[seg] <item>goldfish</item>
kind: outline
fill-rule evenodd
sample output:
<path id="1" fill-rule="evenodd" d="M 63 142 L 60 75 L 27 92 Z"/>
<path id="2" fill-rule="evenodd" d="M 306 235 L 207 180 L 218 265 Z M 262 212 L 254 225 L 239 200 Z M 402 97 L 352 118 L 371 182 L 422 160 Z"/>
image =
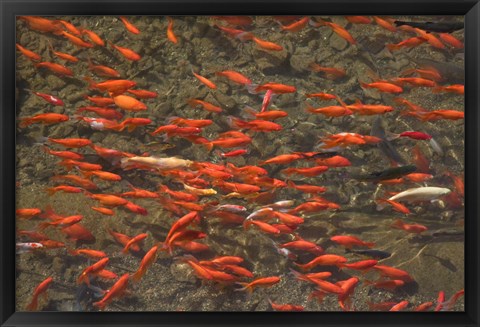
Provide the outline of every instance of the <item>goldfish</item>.
<path id="1" fill-rule="evenodd" d="M 133 25 L 133 24 L 129 22 L 125 16 L 120 16 L 119 18 L 123 24 L 124 24 L 126 29 L 133 34 L 140 34 L 140 32 L 137 27 Z"/>
<path id="2" fill-rule="evenodd" d="M 105 42 L 94 32 L 90 30 L 83 28 L 82 27 L 81 32 L 82 34 L 86 34 L 90 40 L 94 43 L 99 46 L 104 46 L 105 44 Z"/>
<path id="3" fill-rule="evenodd" d="M 238 282 L 236 283 L 244 287 L 234 290 L 237 291 L 242 291 L 246 290 L 247 291 L 251 294 L 256 287 L 262 287 L 267 288 L 272 286 L 280 282 L 280 277 L 273 276 L 271 277 L 267 277 L 259 278 L 249 283 L 243 282 Z"/>
<path id="4" fill-rule="evenodd" d="M 409 84 L 413 86 L 434 87 L 437 85 L 434 81 L 423 78 L 415 77 L 404 77 L 402 78 L 395 78 L 391 81 L 394 83 L 401 85 L 405 84 Z"/>
<path id="5" fill-rule="evenodd" d="M 394 228 L 401 229 L 411 233 L 414 233 L 419 234 L 429 229 L 425 226 L 418 224 L 405 224 L 401 219 L 397 219 L 391 226 Z"/>
<path id="6" fill-rule="evenodd" d="M 249 230 L 248 229 L 250 225 L 254 225 L 258 227 L 261 231 L 271 234 L 280 234 L 281 232 L 279 229 L 267 223 L 261 221 L 251 220 L 246 219 L 243 224 L 245 230 Z"/>
<path id="7" fill-rule="evenodd" d="M 178 43 L 178 40 L 176 36 L 173 31 L 173 27 L 174 21 L 169 17 L 167 17 L 168 22 L 167 33 L 167 37 L 171 42 L 175 44 Z"/>
<path id="8" fill-rule="evenodd" d="M 426 311 L 432 307 L 434 303 L 429 301 L 430 302 L 426 302 L 419 305 L 415 308 L 414 309 L 413 311 L 417 312 Z"/>
<path id="9" fill-rule="evenodd" d="M 290 32 L 297 32 L 301 30 L 305 27 L 306 27 L 310 20 L 310 18 L 306 16 L 301 19 L 286 26 L 282 25 L 281 26 L 282 30 Z"/>
<path id="10" fill-rule="evenodd" d="M 300 305 L 286 304 L 280 304 L 272 302 L 269 298 L 269 302 L 271 306 L 274 311 L 304 311 L 304 307 Z"/>
<path id="11" fill-rule="evenodd" d="M 127 92 L 134 95 L 138 98 L 143 99 L 147 99 L 156 98 L 158 95 L 158 93 L 152 91 L 135 89 L 134 90 L 130 89 L 131 90 L 127 90 Z"/>
<path id="12" fill-rule="evenodd" d="M 420 36 L 426 39 L 429 44 L 436 48 L 441 49 L 445 49 L 445 45 L 434 35 L 418 28 L 414 28 L 414 31 Z"/>
<path id="13" fill-rule="evenodd" d="M 403 89 L 399 86 L 391 83 L 380 81 L 378 82 L 368 83 L 360 82 L 361 86 L 364 88 L 374 88 L 380 91 L 380 92 L 393 93 L 402 93 Z"/>
<path id="14" fill-rule="evenodd" d="M 88 63 L 88 69 L 99 76 L 106 77 L 111 77 L 116 78 L 120 77 L 120 73 L 116 70 L 107 66 L 101 65 L 94 65 L 89 58 Z"/>
<path id="15" fill-rule="evenodd" d="M 387 203 L 391 205 L 395 211 L 408 215 L 411 213 L 409 209 L 402 204 L 398 202 L 388 199 L 379 199 L 376 201 L 382 203 Z M 380 205 L 376 208 L 379 210 L 383 209 L 383 205 Z"/>
<path id="16" fill-rule="evenodd" d="M 244 121 L 232 116 L 227 117 L 229 124 L 232 128 L 243 129 L 249 129 L 255 131 L 261 132 L 265 132 L 278 131 L 282 129 L 282 126 L 276 123 L 264 120 L 258 120 Z"/>
<path id="17" fill-rule="evenodd" d="M 32 242 L 22 243 L 17 242 L 16 245 L 16 254 L 20 254 L 32 252 L 38 249 L 42 249 L 44 247 L 43 244 L 42 244 L 38 242 Z"/>
<path id="18" fill-rule="evenodd" d="M 25 219 L 29 219 L 42 213 L 42 210 L 38 208 L 22 208 L 20 209 L 16 209 L 16 216 L 19 218 Z"/>
<path id="19" fill-rule="evenodd" d="M 253 83 L 250 79 L 238 72 L 229 70 L 228 70 L 223 71 L 214 73 L 218 76 L 221 76 L 226 78 L 238 84 L 243 85 L 249 85 Z"/>
<path id="20" fill-rule="evenodd" d="M 52 180 L 66 180 L 71 182 L 83 188 L 88 190 L 93 189 L 97 189 L 97 185 L 89 180 L 76 175 L 56 175 L 52 177 Z"/>
<path id="21" fill-rule="evenodd" d="M 33 61 L 39 61 L 41 60 L 41 56 L 34 52 L 25 48 L 19 44 L 17 43 L 16 42 L 16 47 L 24 56 Z"/>
<path id="22" fill-rule="evenodd" d="M 93 194 L 86 191 L 85 190 L 85 194 L 89 197 L 100 202 L 100 204 L 104 205 L 105 206 L 109 206 L 113 207 L 125 205 L 128 201 L 127 200 L 117 196 L 109 194 Z"/>
<path id="23" fill-rule="evenodd" d="M 79 249 L 73 250 L 75 249 L 70 249 L 69 248 L 68 253 L 75 256 L 80 255 L 84 255 L 90 258 L 95 259 L 101 259 L 108 256 L 107 255 L 107 254 L 102 251 L 89 249 Z"/>
<path id="24" fill-rule="evenodd" d="M 42 231 L 47 228 L 51 226 L 57 227 L 57 226 L 62 228 L 69 227 L 79 222 L 83 219 L 83 215 L 73 215 L 75 216 L 71 216 L 59 219 L 52 222 L 46 222 L 39 224 L 39 230 Z"/>
<path id="25" fill-rule="evenodd" d="M 136 244 L 142 241 L 148 237 L 148 234 L 144 233 L 142 233 L 130 239 L 124 247 L 122 251 L 123 254 L 127 254 L 130 248 L 133 244 Z"/>
<path id="26" fill-rule="evenodd" d="M 396 304 L 392 307 L 391 308 L 389 311 L 399 311 L 405 308 L 409 305 L 409 302 L 407 301 L 402 301 Z"/>
<path id="27" fill-rule="evenodd" d="M 85 96 L 85 98 L 92 102 L 96 105 L 100 107 L 105 107 L 109 105 L 113 105 L 114 104 L 114 100 L 111 98 L 99 97 L 95 97 Z M 107 118 L 106 116 L 105 118 Z"/>
<path id="28" fill-rule="evenodd" d="M 282 170 L 282 173 L 288 176 L 293 175 L 291 174 L 296 174 L 308 177 L 313 177 L 318 176 L 318 175 L 323 173 L 329 169 L 327 166 L 313 166 L 315 167 L 303 168 L 289 168 Z"/>
<path id="29" fill-rule="evenodd" d="M 337 96 L 332 94 L 321 92 L 317 93 L 312 93 L 306 94 L 304 95 L 308 98 L 312 98 L 312 97 L 316 98 L 320 98 L 322 100 L 331 100 L 336 99 Z"/>
<path id="30" fill-rule="evenodd" d="M 73 76 L 73 71 L 66 67 L 62 65 L 56 63 L 48 62 L 39 62 L 41 63 L 36 63 L 35 66 L 37 68 L 45 68 L 51 71 L 60 75 L 69 76 Z"/>
<path id="31" fill-rule="evenodd" d="M 115 298 L 120 297 L 124 294 L 127 287 L 128 287 L 128 283 L 130 276 L 127 272 L 126 274 L 122 275 L 120 278 L 112 287 L 100 301 L 96 302 L 92 304 L 100 309 L 104 309 L 108 303 L 109 303 Z"/>
<path id="32" fill-rule="evenodd" d="M 188 100 L 188 103 L 191 107 L 196 108 L 199 106 L 203 108 L 204 110 L 212 112 L 218 113 L 222 112 L 222 108 L 221 108 L 210 103 L 202 100 L 196 99 L 192 99 Z"/>
<path id="33" fill-rule="evenodd" d="M 318 108 L 314 108 L 308 104 L 307 105 L 306 111 L 311 113 L 318 114 L 322 114 L 328 117 L 339 117 L 344 116 L 351 115 L 354 113 L 349 108 L 342 106 L 330 106 Z"/>
<path id="34" fill-rule="evenodd" d="M 145 255 L 142 259 L 139 268 L 131 277 L 133 281 L 137 282 L 142 278 L 149 266 L 150 266 L 156 261 L 156 257 L 158 252 L 158 246 L 153 246 Z"/>
<path id="35" fill-rule="evenodd" d="M 137 61 L 141 59 L 141 57 L 139 54 L 132 50 L 128 48 L 115 45 L 111 42 L 109 41 L 110 46 L 119 51 L 122 56 L 128 60 L 133 61 Z"/>
<path id="36" fill-rule="evenodd" d="M 30 311 L 34 311 L 38 310 L 38 298 L 41 294 L 45 295 L 47 290 L 53 281 L 53 277 L 49 277 L 43 281 L 35 288 L 31 302 L 27 305 L 26 310 Z"/>
<path id="37" fill-rule="evenodd" d="M 103 207 L 93 207 L 92 205 L 91 209 L 100 213 L 104 215 L 112 216 L 116 213 L 111 209 Z"/>
<path id="38" fill-rule="evenodd" d="M 276 164 L 288 164 L 295 161 L 300 159 L 304 157 L 300 154 L 283 154 L 263 161 L 259 162 L 259 165 Z"/>
<path id="39" fill-rule="evenodd" d="M 406 115 L 413 116 L 418 118 L 423 121 L 427 121 L 438 120 L 442 119 L 455 120 L 464 119 L 464 112 L 459 111 L 455 110 L 442 109 L 440 110 L 436 110 L 428 112 L 416 112 L 406 113 Z"/>
<path id="40" fill-rule="evenodd" d="M 77 28 L 72 24 L 66 21 L 62 20 L 58 20 L 58 22 L 62 24 L 70 33 L 80 36 L 81 34 L 80 30 Z"/>
<path id="41" fill-rule="evenodd" d="M 92 169 L 94 170 L 86 171 L 82 171 L 82 174 L 86 177 L 95 176 L 103 180 L 110 181 L 119 181 L 123 178 L 120 175 L 109 172 L 98 170 Z"/>
<path id="42" fill-rule="evenodd" d="M 324 187 L 319 186 L 315 185 L 301 184 L 303 185 L 296 184 L 292 181 L 290 179 L 287 183 L 289 187 L 294 188 L 302 192 L 307 193 L 314 194 L 326 192 L 327 189 Z"/>
<path id="43" fill-rule="evenodd" d="M 167 158 L 147 157 L 140 157 L 134 156 L 136 157 L 125 158 L 121 159 L 121 166 L 123 169 L 138 166 L 145 166 L 149 168 L 161 170 L 180 168 L 185 168 L 190 166 L 194 163 L 190 160 L 186 160 L 174 157 Z"/>
<path id="44" fill-rule="evenodd" d="M 226 158 L 235 157 L 243 155 L 247 153 L 248 151 L 245 149 L 237 149 L 239 150 L 235 150 L 225 153 L 219 153 L 221 157 Z"/>
<path id="45" fill-rule="evenodd" d="M 279 245 L 280 248 L 286 248 L 298 250 L 302 251 L 306 251 L 313 254 L 318 256 L 324 253 L 324 251 L 322 247 L 316 244 L 302 239 L 300 239 L 293 241 L 289 242 Z"/>
<path id="46" fill-rule="evenodd" d="M 371 23 L 371 19 L 365 16 L 345 16 L 345 19 L 351 23 L 356 24 L 369 24 Z"/>
<path id="47" fill-rule="evenodd" d="M 408 69 L 402 72 L 401 76 L 409 75 L 413 73 L 416 73 L 422 77 L 437 82 L 442 81 L 443 79 L 438 70 L 432 67 L 425 67 L 421 69 Z M 435 88 L 434 87 L 433 92 L 435 92 Z"/>
<path id="48" fill-rule="evenodd" d="M 444 92 L 454 93 L 463 95 L 464 93 L 464 85 L 460 84 L 453 84 L 455 85 L 442 86 L 438 86 L 433 89 L 434 94 L 435 93 Z"/>
<path id="49" fill-rule="evenodd" d="M 393 291 L 400 287 L 404 286 L 405 282 L 402 280 L 392 280 L 380 281 L 374 282 L 366 280 L 364 283 L 367 285 L 371 285 L 376 288 L 383 289 L 391 291 Z"/>
<path id="50" fill-rule="evenodd" d="M 84 171 L 95 170 L 101 170 L 102 166 L 98 164 L 94 164 L 86 162 L 78 161 L 70 159 L 65 159 L 60 162 L 57 164 L 64 166 L 65 166 L 66 170 L 69 171 L 75 166 L 77 168 Z"/>
<path id="51" fill-rule="evenodd" d="M 331 67 L 324 67 L 319 65 L 315 63 L 311 63 L 309 67 L 314 71 L 316 72 L 320 72 L 324 73 L 327 78 L 331 79 L 335 79 L 343 77 L 347 74 L 346 73 L 344 69 L 335 68 Z"/>
<path id="52" fill-rule="evenodd" d="M 405 178 L 414 182 L 424 182 L 433 178 L 433 175 L 429 174 L 421 173 L 410 173 L 412 174 L 405 175 Z"/>
<path id="53" fill-rule="evenodd" d="M 109 229 L 107 229 L 108 233 L 118 242 L 125 247 L 132 238 L 126 235 L 119 233 L 113 231 Z M 140 251 L 140 247 L 137 244 L 133 243 L 132 243 L 129 248 L 129 250 L 136 252 Z"/>
<path id="54" fill-rule="evenodd" d="M 373 16 L 374 21 L 375 19 L 376 24 L 392 32 L 396 32 L 397 30 L 395 26 L 393 25 L 386 19 L 381 18 L 377 16 Z"/>
<path id="55" fill-rule="evenodd" d="M 198 74 L 196 74 L 192 69 L 192 74 L 202 83 L 211 89 L 215 89 L 218 87 L 215 84 L 208 79 Z"/>
<path id="56" fill-rule="evenodd" d="M 221 20 L 229 24 L 241 26 L 250 25 L 253 23 L 253 19 L 251 17 L 247 16 L 212 16 L 212 18 L 219 20 Z"/>
<path id="57" fill-rule="evenodd" d="M 258 92 L 266 90 L 271 90 L 273 93 L 278 94 L 292 93 L 296 92 L 296 87 L 288 85 L 276 83 L 265 83 L 254 88 L 255 92 Z"/>
<path id="58" fill-rule="evenodd" d="M 380 272 L 381 275 L 388 278 L 401 280 L 407 283 L 409 282 L 413 282 L 415 280 L 405 271 L 400 269 L 387 266 L 383 265 L 376 265 L 372 268 Z"/>
<path id="59" fill-rule="evenodd" d="M 55 186 L 57 187 L 48 188 L 46 189 L 49 196 L 51 196 L 55 194 L 57 192 L 62 191 L 66 193 L 79 193 L 83 192 L 83 189 L 76 187 L 65 185 Z"/>
<path id="60" fill-rule="evenodd" d="M 283 47 L 282 46 L 270 41 L 263 40 L 253 36 L 252 38 L 253 40 L 261 49 L 271 51 L 282 51 L 283 49 Z"/>
<path id="61" fill-rule="evenodd" d="M 147 106 L 143 103 L 139 101 L 132 97 L 124 95 L 120 95 L 113 97 L 115 104 L 119 107 L 124 110 L 131 111 L 135 112 L 145 110 L 147 109 Z"/>
<path id="62" fill-rule="evenodd" d="M 235 29 L 226 27 L 215 24 L 214 26 L 226 33 L 230 36 L 238 39 L 242 41 L 252 40 L 254 36 L 252 33 L 244 31 L 244 30 Z"/>
<path id="63" fill-rule="evenodd" d="M 464 43 L 459 40 L 452 35 L 448 33 L 439 33 L 439 36 L 442 41 L 447 44 L 453 47 L 453 48 L 462 49 L 464 48 Z"/>
<path id="64" fill-rule="evenodd" d="M 109 119 L 115 119 L 115 120 L 123 118 L 123 114 L 111 108 L 97 107 L 91 106 L 87 106 L 85 107 L 81 107 L 77 109 L 77 113 L 80 113 L 85 111 L 89 112 L 93 112 L 98 115 L 104 118 Z"/>
<path id="65" fill-rule="evenodd" d="M 29 27 L 30 28 L 41 32 L 52 33 L 58 35 L 62 33 L 62 29 L 61 22 L 56 20 L 50 20 L 45 18 L 34 16 L 18 16 L 18 20 L 19 19 L 26 21 Z"/>
<path id="66" fill-rule="evenodd" d="M 82 284 L 80 283 L 86 282 L 87 285 L 90 285 L 90 282 L 89 275 L 95 275 L 97 274 L 105 268 L 109 261 L 109 257 L 106 257 L 101 259 L 92 265 L 84 269 L 77 280 L 77 284 Z"/>
<path id="67" fill-rule="evenodd" d="M 107 80 L 99 83 L 95 83 L 94 81 L 87 77 L 83 78 L 90 84 L 90 88 L 95 89 L 105 92 L 109 92 L 111 96 L 119 95 L 126 92 L 127 90 L 136 86 L 136 82 L 128 80 Z"/>
<path id="68" fill-rule="evenodd" d="M 331 22 L 322 21 L 321 25 L 325 25 L 329 27 L 339 36 L 344 39 L 348 42 L 353 45 L 356 44 L 356 41 L 346 29 L 339 25 Z"/>
<path id="69" fill-rule="evenodd" d="M 351 162 L 346 158 L 339 155 L 324 159 L 316 159 L 315 162 L 317 165 L 321 165 L 329 167 L 346 167 L 351 166 Z"/>
<path id="70" fill-rule="evenodd" d="M 453 180 L 455 188 L 457 193 L 463 197 L 464 195 L 464 182 L 462 177 L 461 176 L 457 176 L 452 173 L 448 171 L 444 174 L 449 177 Z"/>
<path id="71" fill-rule="evenodd" d="M 376 260 L 362 260 L 364 261 L 360 261 L 348 264 L 343 264 L 338 268 L 342 269 L 344 268 L 364 271 L 369 270 L 379 262 Z"/>
<path id="72" fill-rule="evenodd" d="M 65 147 L 74 148 L 79 148 L 92 144 L 91 140 L 90 139 L 78 138 L 55 139 L 51 138 L 47 138 L 48 142 L 50 142 L 61 145 Z"/>
<path id="73" fill-rule="evenodd" d="M 389 106 L 380 105 L 374 104 L 363 104 L 358 100 L 352 105 L 346 105 L 346 108 L 350 109 L 353 113 L 363 115 L 371 115 L 382 114 L 393 111 L 394 109 L 393 107 Z"/>
<path id="74" fill-rule="evenodd" d="M 354 291 L 357 284 L 358 284 L 359 280 L 357 277 L 353 277 L 346 280 L 340 281 L 335 284 L 339 285 L 343 291 L 341 294 L 338 294 L 338 302 L 343 311 L 347 311 L 351 309 L 351 300 L 350 298 Z"/>
<path id="75" fill-rule="evenodd" d="M 70 41 L 70 42 L 79 47 L 90 48 L 94 47 L 94 45 L 88 42 L 86 42 L 80 38 L 67 32 L 63 31 L 62 30 L 61 34 Z"/>
<path id="76" fill-rule="evenodd" d="M 366 247 L 371 248 L 375 246 L 375 243 L 371 242 L 367 242 L 363 241 L 356 237 L 352 236 L 343 235 L 341 236 L 334 236 L 330 238 L 330 240 L 345 247 L 345 248 L 350 249 L 354 246 Z"/>
<path id="77" fill-rule="evenodd" d="M 324 254 L 319 256 L 318 256 L 309 262 L 305 264 L 301 264 L 295 263 L 294 264 L 301 268 L 303 270 L 310 270 L 315 267 L 319 265 L 326 266 L 340 266 L 346 262 L 347 262 L 347 259 L 341 256 L 330 254 Z"/>

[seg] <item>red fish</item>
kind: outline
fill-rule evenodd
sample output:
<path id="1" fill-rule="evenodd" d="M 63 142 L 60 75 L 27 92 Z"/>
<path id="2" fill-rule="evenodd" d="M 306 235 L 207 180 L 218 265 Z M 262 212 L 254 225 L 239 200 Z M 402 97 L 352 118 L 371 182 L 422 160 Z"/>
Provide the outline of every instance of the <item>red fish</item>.
<path id="1" fill-rule="evenodd" d="M 277 94 L 292 93 L 296 92 L 296 87 L 288 85 L 276 83 L 265 83 L 265 84 L 257 86 L 254 90 L 256 91 L 254 92 L 258 92 L 266 90 L 270 90 L 274 93 Z"/>
<path id="2" fill-rule="evenodd" d="M 23 47 L 17 43 L 16 46 L 19 51 L 26 57 L 31 60 L 35 61 L 39 61 L 41 60 L 41 56 L 34 52 Z"/>
<path id="3" fill-rule="evenodd" d="M 411 233 L 419 234 L 429 229 L 425 226 L 418 224 L 405 224 L 401 219 L 397 219 L 391 226 L 395 228 L 404 230 Z"/>
<path id="4" fill-rule="evenodd" d="M 128 273 L 124 274 L 120 278 L 112 287 L 100 301 L 96 302 L 92 304 L 102 310 L 105 308 L 107 304 L 111 302 L 114 298 L 117 298 L 123 296 L 128 285 L 128 282 L 130 277 Z"/>
<path id="5" fill-rule="evenodd" d="M 63 31 L 62 30 L 61 34 L 76 46 L 86 48 L 90 48 L 94 47 L 94 45 L 90 43 L 86 42 L 80 38 L 67 32 Z"/>
<path id="6" fill-rule="evenodd" d="M 149 266 L 151 266 L 156 260 L 157 255 L 158 251 L 158 246 L 153 246 L 145 255 L 142 259 L 138 270 L 131 277 L 134 282 L 137 282 L 142 278 Z"/>
<path id="7" fill-rule="evenodd" d="M 376 244 L 372 242 L 366 242 L 356 237 L 352 236 L 341 235 L 343 236 L 334 236 L 330 238 L 330 240 L 347 248 L 347 249 L 351 249 L 354 246 L 358 246 L 372 248 Z"/>
<path id="8" fill-rule="evenodd" d="M 219 107 L 205 101 L 197 99 L 191 99 L 187 101 L 189 102 L 188 103 L 191 107 L 196 108 L 199 106 L 201 106 L 204 110 L 216 113 L 218 113 L 222 112 L 222 108 Z"/>
<path id="9" fill-rule="evenodd" d="M 245 85 L 249 85 L 253 83 L 250 79 L 238 72 L 229 70 L 225 70 L 227 71 L 218 72 L 214 73 L 218 76 L 220 76 L 225 77 L 234 82 L 238 84 Z"/>
<path id="10" fill-rule="evenodd" d="M 30 219 L 35 216 L 39 215 L 42 211 L 41 209 L 37 208 L 24 208 L 20 209 L 17 209 L 16 212 L 16 216 L 19 218 L 26 219 Z"/>
<path id="11" fill-rule="evenodd" d="M 90 30 L 82 28 L 81 30 L 82 34 L 86 34 L 91 41 L 97 45 L 102 46 L 106 45 L 105 44 L 105 42 L 94 32 Z"/>
<path id="12" fill-rule="evenodd" d="M 133 61 L 137 61 L 141 59 L 141 56 L 137 53 L 134 51 L 130 49 L 125 47 L 121 47 L 113 44 L 113 43 L 109 41 L 109 44 L 114 48 L 121 53 L 122 56 L 128 60 Z"/>
<path id="13" fill-rule="evenodd" d="M 304 270 L 310 270 L 315 267 L 319 265 L 326 266 L 337 266 L 339 267 L 346 262 L 347 262 L 347 259 L 341 256 L 330 254 L 326 254 L 318 256 L 309 262 L 305 264 L 301 264 L 295 263 L 294 264 Z"/>
<path id="14" fill-rule="evenodd" d="M 335 79 L 343 77 L 347 74 L 346 73 L 344 69 L 335 68 L 331 67 L 324 67 L 319 65 L 315 63 L 311 63 L 309 67 L 314 71 L 316 72 L 320 72 L 324 73 L 327 78 L 330 79 Z"/>
<path id="15" fill-rule="evenodd" d="M 198 74 L 196 74 L 192 69 L 192 74 L 202 83 L 211 89 L 215 89 L 218 87 L 215 84 L 208 79 Z"/>
<path id="16" fill-rule="evenodd" d="M 140 32 L 137 27 L 136 27 L 131 23 L 129 22 L 125 16 L 120 16 L 119 18 L 125 26 L 126 29 L 130 32 L 134 34 L 140 34 Z"/>
<path id="17" fill-rule="evenodd" d="M 297 32 L 301 30 L 305 27 L 306 27 L 310 20 L 311 19 L 307 16 L 303 18 L 286 26 L 283 25 L 281 26 L 282 30 L 290 32 Z"/>
<path id="18" fill-rule="evenodd" d="M 360 82 L 361 86 L 364 88 L 374 88 L 380 91 L 380 92 L 393 93 L 401 93 L 404 91 L 401 87 L 391 83 L 385 82 L 378 82 L 368 83 Z"/>
<path id="19" fill-rule="evenodd" d="M 73 71 L 66 67 L 62 65 L 56 63 L 48 62 L 42 62 L 35 64 L 35 67 L 40 68 L 45 68 L 51 71 L 60 75 L 71 76 L 73 76 Z"/>
<path id="20" fill-rule="evenodd" d="M 268 41 L 264 40 L 254 37 L 252 37 L 253 41 L 262 49 L 270 51 L 282 51 L 283 49 L 283 47 L 273 42 Z"/>
<path id="21" fill-rule="evenodd" d="M 136 86 L 136 82 L 128 80 L 108 80 L 103 82 L 97 83 L 87 77 L 83 78 L 90 84 L 90 88 L 97 89 L 101 91 L 108 92 L 113 96 L 119 95 L 127 91 L 127 90 Z"/>
<path id="22" fill-rule="evenodd" d="M 259 287 L 268 288 L 280 282 L 280 277 L 272 276 L 274 277 L 265 277 L 257 279 L 249 283 L 239 282 L 236 283 L 243 286 L 243 287 L 239 289 L 234 290 L 236 291 L 241 291 L 245 290 L 249 292 L 251 294 L 256 287 Z"/>
<path id="23" fill-rule="evenodd" d="M 41 294 L 45 294 L 46 291 L 53 281 L 53 277 L 48 277 L 48 278 L 41 282 L 35 289 L 33 294 L 32 301 L 27 305 L 26 310 L 31 311 L 36 311 L 38 308 L 38 298 Z"/>
<path id="24" fill-rule="evenodd" d="M 167 17 L 168 21 L 167 33 L 167 37 L 171 42 L 175 44 L 178 43 L 178 40 L 176 36 L 173 31 L 173 27 L 174 21 L 169 17 Z"/>

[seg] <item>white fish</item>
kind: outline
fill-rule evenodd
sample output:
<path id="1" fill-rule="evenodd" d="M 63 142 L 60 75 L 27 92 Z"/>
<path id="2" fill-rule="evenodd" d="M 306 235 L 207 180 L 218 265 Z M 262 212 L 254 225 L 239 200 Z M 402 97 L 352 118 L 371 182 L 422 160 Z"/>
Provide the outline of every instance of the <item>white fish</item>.
<path id="1" fill-rule="evenodd" d="M 161 158 L 155 157 L 148 157 L 134 156 L 136 157 L 123 158 L 121 161 L 121 167 L 125 169 L 125 168 L 129 168 L 134 167 L 137 165 L 151 167 L 149 168 L 162 170 L 165 169 L 172 169 L 190 167 L 193 163 L 193 161 L 181 159 L 176 157 Z"/>
<path id="2" fill-rule="evenodd" d="M 24 253 L 31 252 L 36 249 L 42 248 L 43 246 L 41 243 L 29 242 L 25 243 L 16 243 L 16 254 L 20 254 Z"/>
<path id="3" fill-rule="evenodd" d="M 434 200 L 451 192 L 451 190 L 446 188 L 436 187 L 421 187 L 417 188 L 408 189 L 393 196 L 388 200 L 397 201 L 415 202 L 418 201 L 429 201 Z"/>

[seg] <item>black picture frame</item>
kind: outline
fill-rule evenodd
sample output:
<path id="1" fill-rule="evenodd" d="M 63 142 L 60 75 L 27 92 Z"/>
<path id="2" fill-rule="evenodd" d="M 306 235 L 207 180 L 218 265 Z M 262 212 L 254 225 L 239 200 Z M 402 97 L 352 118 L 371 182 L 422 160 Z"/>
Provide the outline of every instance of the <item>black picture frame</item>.
<path id="1" fill-rule="evenodd" d="M 379 0 L 299 0 L 259 1 L 245 0 L 241 1 L 203 0 L 134 1 L 130 0 L 72 1 L 43 1 L 1 0 L 1 34 L 0 51 L 2 86 L 0 90 L 1 106 L 0 113 L 1 130 L 0 173 L 1 189 L 0 206 L 1 210 L 0 225 L 0 326 L 202 326 L 212 325 L 277 326 L 367 326 L 479 326 L 479 241 L 478 206 L 480 199 L 478 174 L 479 168 L 479 143 L 480 74 L 478 62 L 480 57 L 480 5 L 478 1 L 426 0 L 383 1 Z M 465 61 L 466 65 L 465 122 L 465 188 L 465 287 L 465 312 L 445 312 L 425 313 L 403 312 L 399 313 L 381 312 L 376 313 L 356 312 L 316 312 L 294 313 L 265 312 L 245 313 L 210 312 L 200 313 L 154 313 L 148 312 L 116 313 L 104 312 L 90 313 L 68 312 L 15 312 L 15 253 L 14 249 L 15 191 L 15 75 L 15 15 L 118 15 L 228 15 L 308 15 L 374 15 L 465 15 Z"/>

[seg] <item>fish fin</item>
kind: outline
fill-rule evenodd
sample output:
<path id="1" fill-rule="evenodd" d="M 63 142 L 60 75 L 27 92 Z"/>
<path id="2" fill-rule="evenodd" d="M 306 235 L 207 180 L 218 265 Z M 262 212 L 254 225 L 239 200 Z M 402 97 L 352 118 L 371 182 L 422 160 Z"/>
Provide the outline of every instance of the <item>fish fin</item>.
<path id="1" fill-rule="evenodd" d="M 385 136 L 387 141 L 391 141 L 395 139 L 398 139 L 400 136 L 400 134 L 393 133 L 388 131 L 385 131 Z"/>
<path id="2" fill-rule="evenodd" d="M 38 307 L 38 298 L 37 296 L 33 296 L 33 298 L 29 305 L 27 305 L 26 310 L 29 311 L 36 311 Z"/>
<path id="3" fill-rule="evenodd" d="M 96 302 L 94 302 L 93 305 L 94 306 L 100 309 L 101 310 L 103 310 L 106 306 L 106 302 L 100 301 Z"/>

